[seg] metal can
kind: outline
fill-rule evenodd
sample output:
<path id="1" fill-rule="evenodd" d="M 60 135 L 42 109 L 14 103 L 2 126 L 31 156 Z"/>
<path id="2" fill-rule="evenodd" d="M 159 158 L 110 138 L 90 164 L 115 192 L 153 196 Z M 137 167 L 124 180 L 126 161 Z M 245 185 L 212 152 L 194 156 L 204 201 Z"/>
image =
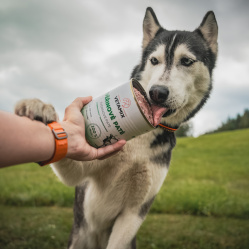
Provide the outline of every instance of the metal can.
<path id="1" fill-rule="evenodd" d="M 85 126 L 86 138 L 90 145 L 97 148 L 103 147 L 114 143 L 124 138 L 127 141 L 140 135 L 149 132 L 155 128 L 147 119 L 144 115 L 139 105 L 138 105 L 136 97 L 134 93 L 134 87 L 141 92 L 145 92 L 140 83 L 135 79 L 131 79 L 129 82 L 125 83 L 93 100 L 85 106 L 83 107 L 82 111 L 85 121 Z"/>

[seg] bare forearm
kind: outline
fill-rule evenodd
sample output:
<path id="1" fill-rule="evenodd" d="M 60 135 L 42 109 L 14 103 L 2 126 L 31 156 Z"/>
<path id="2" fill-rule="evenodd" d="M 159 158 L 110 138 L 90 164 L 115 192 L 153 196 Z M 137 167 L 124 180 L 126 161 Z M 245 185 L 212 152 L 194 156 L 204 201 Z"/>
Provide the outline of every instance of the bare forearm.
<path id="1" fill-rule="evenodd" d="M 25 117 L 20 117 L 13 114 L 0 111 L 1 118 L 0 123 L 0 167 L 23 163 L 32 162 L 37 162 L 46 160 L 52 157 L 54 150 L 55 145 L 53 135 L 49 127 L 42 123 L 37 121 L 33 121 Z"/>

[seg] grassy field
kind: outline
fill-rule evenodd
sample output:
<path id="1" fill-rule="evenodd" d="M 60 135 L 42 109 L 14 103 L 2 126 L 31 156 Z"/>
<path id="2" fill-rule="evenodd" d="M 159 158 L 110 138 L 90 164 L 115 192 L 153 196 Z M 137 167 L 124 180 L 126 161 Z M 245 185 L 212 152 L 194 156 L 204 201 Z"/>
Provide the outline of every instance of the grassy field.
<path id="1" fill-rule="evenodd" d="M 249 129 L 203 136 L 196 138 L 182 138 L 177 140 L 177 145 L 173 154 L 171 167 L 166 180 L 151 209 L 150 213 L 138 234 L 138 248 L 148 249 L 153 248 L 192 248 L 214 249 L 219 248 L 249 248 Z M 8 249 L 17 248 L 28 248 L 32 249 L 39 248 L 65 248 L 72 224 L 72 205 L 74 197 L 74 189 L 62 185 L 54 175 L 49 167 L 40 167 L 35 164 L 27 164 L 1 169 L 0 174 L 0 247 Z"/>
<path id="2" fill-rule="evenodd" d="M 137 243 L 139 249 L 205 249 L 218 249 L 222 248 L 237 249 L 249 249 L 249 238 L 248 234 L 249 228 L 249 224 L 248 220 L 228 218 L 223 217 L 219 218 L 186 215 L 150 214 L 142 226 L 138 234 Z M 61 249 L 66 247 L 72 224 L 72 208 L 64 207 L 21 207 L 17 208 L 9 206 L 0 206 L 1 213 L 0 220 L 0 249 Z"/>
<path id="3" fill-rule="evenodd" d="M 226 132 L 202 136 L 198 138 L 186 138 L 178 139 L 173 155 L 172 163 L 166 180 L 152 208 L 152 212 L 165 213 L 181 213 L 199 215 L 207 215 L 243 218 L 249 218 L 249 129 L 245 130 L 239 130 L 231 132 Z"/>

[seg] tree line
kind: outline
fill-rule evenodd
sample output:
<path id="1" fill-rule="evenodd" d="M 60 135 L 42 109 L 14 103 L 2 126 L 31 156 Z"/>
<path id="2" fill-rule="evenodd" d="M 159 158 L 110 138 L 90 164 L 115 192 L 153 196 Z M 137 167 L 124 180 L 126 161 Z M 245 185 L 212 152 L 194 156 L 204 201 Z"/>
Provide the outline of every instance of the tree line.
<path id="1" fill-rule="evenodd" d="M 234 130 L 240 129 L 249 128 L 249 109 L 245 109 L 243 115 L 237 114 L 238 115 L 234 118 L 227 117 L 229 118 L 224 122 L 216 129 L 212 131 L 210 131 L 204 134 L 218 133 L 216 132 L 218 132 Z M 193 132 L 193 126 L 191 122 L 186 122 L 181 125 L 177 131 L 176 134 L 177 137 L 181 137 L 192 136 Z"/>
<path id="2" fill-rule="evenodd" d="M 213 133 L 225 131 L 235 130 L 240 129 L 249 128 L 249 109 L 245 109 L 243 114 L 242 115 L 238 114 L 237 115 L 235 118 L 230 118 L 230 117 L 215 130 L 207 133 Z"/>

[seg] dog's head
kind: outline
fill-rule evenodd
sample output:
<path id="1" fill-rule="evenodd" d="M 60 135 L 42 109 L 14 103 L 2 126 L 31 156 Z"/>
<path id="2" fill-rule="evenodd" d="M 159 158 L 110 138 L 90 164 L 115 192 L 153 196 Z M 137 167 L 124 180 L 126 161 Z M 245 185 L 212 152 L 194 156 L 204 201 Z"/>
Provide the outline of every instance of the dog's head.
<path id="1" fill-rule="evenodd" d="M 143 51 L 141 63 L 133 70 L 132 76 L 138 79 L 145 89 L 152 104 L 163 107 L 166 107 L 168 111 L 164 115 L 166 123 L 176 127 L 182 122 L 187 120 L 195 114 L 203 105 L 209 96 L 212 86 L 211 78 L 217 55 L 217 44 L 218 28 L 214 13 L 210 11 L 206 14 L 198 28 L 192 32 L 184 31 L 169 31 L 165 29 L 160 25 L 154 12 L 151 8 L 147 8 L 144 19 L 143 26 Z"/>

